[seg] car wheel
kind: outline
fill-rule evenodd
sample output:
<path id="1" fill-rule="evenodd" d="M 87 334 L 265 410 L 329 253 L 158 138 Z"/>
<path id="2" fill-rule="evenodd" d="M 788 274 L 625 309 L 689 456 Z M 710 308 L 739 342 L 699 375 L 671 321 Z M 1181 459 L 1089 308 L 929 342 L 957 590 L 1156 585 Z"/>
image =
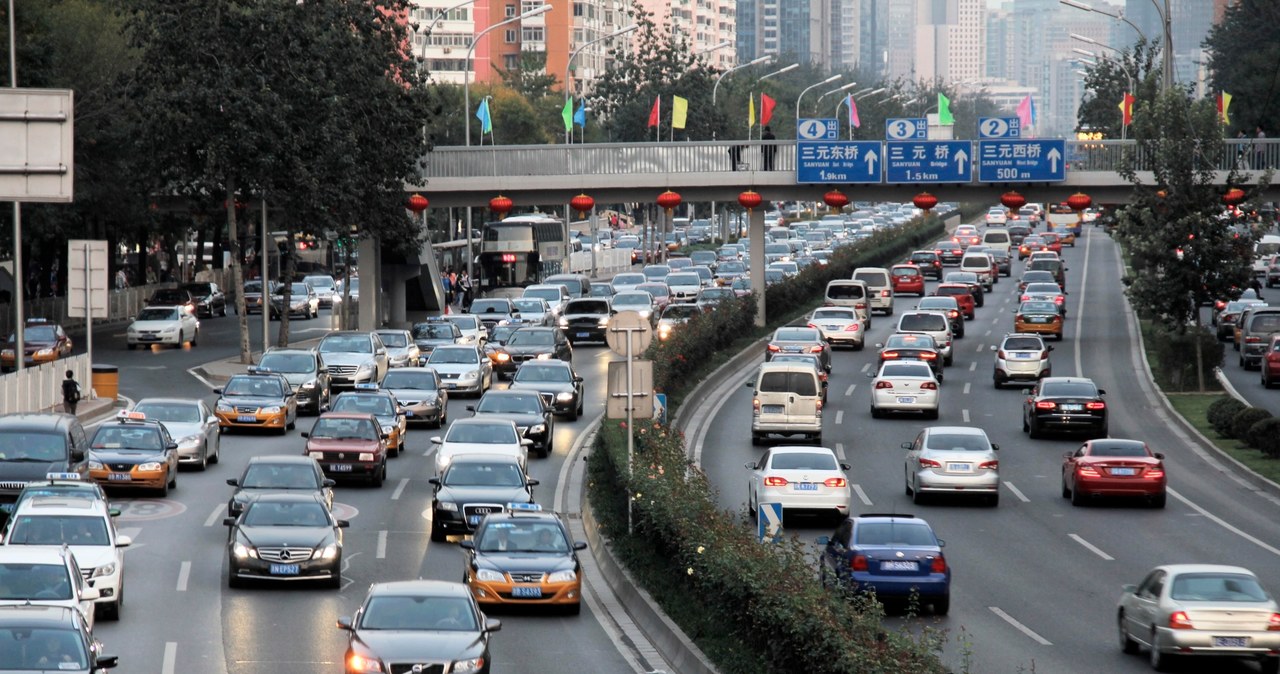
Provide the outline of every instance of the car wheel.
<path id="1" fill-rule="evenodd" d="M 237 571 L 234 567 L 229 567 L 228 574 L 228 587 L 234 589 L 244 588 L 247 582 L 238 576 Z"/>
<path id="2" fill-rule="evenodd" d="M 912 491 L 912 500 L 913 504 L 918 505 L 922 505 L 925 500 L 925 495 L 921 491 L 918 486 L 913 486 Z"/>
<path id="3" fill-rule="evenodd" d="M 1025 413 L 1022 419 L 1022 432 L 1029 432 L 1029 427 Z"/>
<path id="4" fill-rule="evenodd" d="M 1028 430 L 1029 438 L 1034 439 L 1039 439 L 1041 436 L 1041 432 L 1037 425 L 1033 420 L 1029 424 Z"/>
<path id="5" fill-rule="evenodd" d="M 221 309 L 219 315 L 222 317 L 226 317 L 228 314 L 227 308 L 225 304 L 224 304 Z"/>
<path id="6" fill-rule="evenodd" d="M 949 600 L 949 595 L 932 601 L 934 615 L 943 616 L 948 615 L 950 601 Z"/>
<path id="7" fill-rule="evenodd" d="M 1118 614 L 1117 622 L 1120 647 L 1123 653 L 1128 654 L 1136 654 L 1139 650 L 1139 644 L 1131 637 L 1126 626 L 1124 612 L 1120 611 Z"/>
<path id="8" fill-rule="evenodd" d="M 1067 483 L 1064 476 L 1061 482 L 1061 496 L 1064 498 L 1070 498 L 1072 494 L 1071 489 L 1067 485 Z"/>
<path id="9" fill-rule="evenodd" d="M 951 366 L 953 363 L 953 356 L 949 356 L 945 358 L 944 359 L 944 365 L 947 366 Z"/>
<path id="10" fill-rule="evenodd" d="M 194 331 L 190 340 L 190 346 L 194 347 L 197 346 L 199 334 L 198 330 Z"/>
<path id="11" fill-rule="evenodd" d="M 1263 657 L 1259 659 L 1259 667 L 1261 674 L 1280 674 L 1280 658 L 1274 657 Z"/>
<path id="12" fill-rule="evenodd" d="M 291 421 L 287 421 L 286 426 L 286 430 L 292 430 L 296 428 L 296 416 L 295 419 Z"/>
<path id="13" fill-rule="evenodd" d="M 892 305 L 885 310 L 885 314 L 886 316 L 890 316 L 894 315 L 894 309 Z"/>
<path id="14" fill-rule="evenodd" d="M 1071 491 L 1070 501 L 1073 506 L 1080 507 L 1087 505 L 1087 500 L 1085 496 L 1078 486 Z"/>
<path id="15" fill-rule="evenodd" d="M 998 491 L 987 497 L 986 502 L 991 507 L 998 507 L 1000 499 L 1000 495 Z"/>
<path id="16" fill-rule="evenodd" d="M 748 508 L 751 519 L 755 521 L 758 517 L 758 507 L 754 492 L 749 491 L 748 504 Z"/>
<path id="17" fill-rule="evenodd" d="M 166 481 L 162 486 L 154 490 L 156 494 L 159 498 L 167 498 L 169 491 L 171 487 L 171 482 Z"/>
<path id="18" fill-rule="evenodd" d="M 376 471 L 371 478 L 371 483 L 374 488 L 382 488 L 386 475 L 387 471 L 385 459 L 381 466 L 380 470 Z"/>
<path id="19" fill-rule="evenodd" d="M 433 542 L 445 542 L 447 538 L 447 534 L 444 529 L 437 524 L 433 518 L 430 534 L 430 540 Z"/>
<path id="20" fill-rule="evenodd" d="M 757 446 L 763 443 L 764 439 L 762 435 L 758 433 L 751 433 L 751 443 L 753 446 Z"/>
<path id="21" fill-rule="evenodd" d="M 878 419 L 883 416 L 883 412 L 874 406 L 870 406 L 870 413 L 872 418 Z"/>
<path id="22" fill-rule="evenodd" d="M 934 409 L 925 411 L 924 415 L 926 420 L 937 420 L 939 417 L 939 409 Z"/>
<path id="23" fill-rule="evenodd" d="M 578 406 L 574 406 L 567 414 L 567 418 L 569 421 L 573 421 L 577 420 L 580 413 L 580 410 Z"/>
<path id="24" fill-rule="evenodd" d="M 198 466 L 199 471 L 203 472 L 208 469 L 209 459 L 209 449 L 207 441 L 202 449 L 200 454 L 201 460 Z"/>
<path id="25" fill-rule="evenodd" d="M 1162 653 L 1157 646 L 1153 646 L 1156 640 L 1154 630 L 1151 639 L 1152 645 L 1149 650 L 1149 661 L 1151 668 L 1158 672 L 1164 672 L 1171 671 L 1174 659 L 1174 655 Z"/>
<path id="26" fill-rule="evenodd" d="M 1167 496 L 1165 493 L 1161 493 L 1150 500 L 1151 507 L 1157 509 L 1162 509 L 1166 506 Z"/>
<path id="27" fill-rule="evenodd" d="M 998 390 L 1002 389 L 1002 381 L 997 377 L 993 377 L 993 387 Z"/>
<path id="28" fill-rule="evenodd" d="M 913 492 L 910 480 L 907 473 L 907 471 L 904 467 L 904 494 L 907 496 L 911 496 Z"/>
<path id="29" fill-rule="evenodd" d="M 214 452 L 210 458 L 209 456 L 208 462 L 212 464 L 216 464 L 220 463 L 220 441 L 218 447 Z"/>

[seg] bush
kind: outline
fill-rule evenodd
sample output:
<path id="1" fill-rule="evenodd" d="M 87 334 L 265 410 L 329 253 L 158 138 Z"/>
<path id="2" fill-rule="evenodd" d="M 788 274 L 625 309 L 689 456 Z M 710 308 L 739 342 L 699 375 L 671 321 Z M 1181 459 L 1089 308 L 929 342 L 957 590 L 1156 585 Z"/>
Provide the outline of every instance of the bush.
<path id="1" fill-rule="evenodd" d="M 1280 458 L 1280 418 L 1270 417 L 1257 422 L 1248 429 L 1248 441 L 1249 445 L 1259 450 L 1268 457 L 1275 458 Z"/>
<path id="2" fill-rule="evenodd" d="M 1232 420 L 1238 412 L 1248 407 L 1244 403 L 1233 397 L 1227 396 L 1216 401 L 1210 405 L 1206 413 L 1206 419 L 1218 435 L 1224 437 L 1230 437 Z"/>
<path id="3" fill-rule="evenodd" d="M 1202 378 L 1208 388 L 1218 389 L 1218 384 L 1212 370 L 1223 363 L 1223 344 L 1217 340 L 1216 335 L 1206 329 L 1199 332 L 1190 331 L 1182 333 L 1171 331 L 1157 323 L 1151 323 L 1144 331 L 1148 347 L 1153 354 L 1152 371 L 1159 386 L 1167 392 L 1184 392 L 1199 391 L 1200 378 L 1196 372 L 1196 342 L 1198 337 L 1201 345 L 1203 368 Z"/>
<path id="4" fill-rule="evenodd" d="M 1261 421 L 1272 417 L 1270 412 L 1263 409 L 1251 407 L 1246 407 L 1238 412 L 1232 419 L 1231 426 L 1231 434 L 1229 437 L 1242 441 L 1248 441 L 1248 435 L 1249 431 L 1253 425 Z"/>

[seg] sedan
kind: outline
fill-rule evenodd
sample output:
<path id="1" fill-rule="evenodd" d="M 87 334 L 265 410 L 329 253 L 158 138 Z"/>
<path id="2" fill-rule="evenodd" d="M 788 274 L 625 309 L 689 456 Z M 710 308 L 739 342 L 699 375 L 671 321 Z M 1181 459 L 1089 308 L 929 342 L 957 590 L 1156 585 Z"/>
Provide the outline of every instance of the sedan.
<path id="1" fill-rule="evenodd" d="M 202 471 L 211 463 L 218 463 L 220 459 L 220 436 L 218 420 L 203 400 L 168 398 L 146 398 L 137 402 L 132 411 L 146 415 L 146 418 L 161 422 L 178 445 L 178 465 L 195 466 Z"/>
<path id="2" fill-rule="evenodd" d="M 745 467 L 750 470 L 748 504 L 752 517 L 758 517 L 759 503 L 782 503 L 784 516 L 798 511 L 830 516 L 834 515 L 838 522 L 848 516 L 852 493 L 845 471 L 852 469 L 849 464 L 838 462 L 835 453 L 827 447 L 810 447 L 779 446 L 768 449 L 759 461 L 746 463 Z"/>
<path id="3" fill-rule="evenodd" d="M 1055 337 L 1060 340 L 1064 338 L 1063 319 L 1060 306 L 1048 300 L 1030 300 L 1022 302 L 1015 311 L 1014 331 L 1018 333 L 1032 333 Z"/>
<path id="4" fill-rule="evenodd" d="M 297 315 L 305 319 L 315 318 L 319 311 L 319 297 L 311 286 L 303 282 L 296 282 L 288 285 L 282 284 L 276 287 L 271 297 L 271 315 L 273 319 L 280 317 L 286 310 L 285 288 L 289 290 L 287 312 L 290 316 Z"/>
<path id="5" fill-rule="evenodd" d="M 388 368 L 396 368 L 417 365 L 420 358 L 420 351 L 410 331 L 401 329 L 380 329 L 375 331 L 381 340 L 387 351 Z"/>
<path id="6" fill-rule="evenodd" d="M 891 267 L 891 280 L 892 290 L 895 295 L 904 294 L 913 294 L 923 297 L 925 293 L 925 282 L 920 268 L 913 264 L 904 264 Z"/>
<path id="7" fill-rule="evenodd" d="M 935 295 L 922 298 L 915 308 L 924 311 L 937 311 L 946 313 L 949 319 L 954 337 L 958 339 L 963 338 L 965 333 L 965 316 L 961 308 L 959 297 L 947 295 Z M 968 296 L 972 306 L 972 295 Z"/>
<path id="8" fill-rule="evenodd" d="M 258 496 L 249 501 L 240 516 L 224 518 L 224 524 L 230 528 L 227 544 L 229 588 L 239 588 L 251 580 L 274 581 L 321 580 L 327 588 L 341 589 L 343 535 L 341 530 L 349 526 L 349 521 L 335 519 L 320 497 L 313 494 L 272 493 Z"/>
<path id="9" fill-rule="evenodd" d="M 1152 452 L 1144 441 L 1107 438 L 1087 441 L 1077 451 L 1065 453 L 1062 468 L 1062 497 L 1071 499 L 1072 505 L 1084 505 L 1090 497 L 1120 496 L 1142 498 L 1156 508 L 1164 508 L 1166 501 L 1166 477 L 1162 454 Z"/>
<path id="10" fill-rule="evenodd" d="M 976 245 L 981 243 L 981 236 L 973 225 L 960 225 L 955 231 L 952 237 L 952 241 L 966 248 L 971 245 Z"/>
<path id="11" fill-rule="evenodd" d="M 478 346 L 474 344 L 443 346 L 434 349 L 426 364 L 439 374 L 446 390 L 461 393 L 472 393 L 479 396 L 491 386 L 493 373 L 490 359 L 482 354 Z"/>
<path id="12" fill-rule="evenodd" d="M 327 508 L 332 508 L 334 496 L 333 492 L 334 480 L 325 478 L 319 463 L 309 456 L 285 455 L 264 455 L 251 457 L 239 478 L 227 478 L 227 484 L 236 488 L 228 502 L 228 516 L 234 516 L 242 512 L 249 501 L 262 494 L 283 492 L 290 493 L 306 493 L 318 495 Z"/>
<path id="13" fill-rule="evenodd" d="M 912 252 L 908 261 L 912 264 L 918 267 L 922 276 L 927 276 L 937 280 L 941 280 L 943 263 L 939 253 L 931 250 L 918 250 Z"/>
<path id="14" fill-rule="evenodd" d="M 859 316 L 856 309 L 843 307 L 821 307 L 814 310 L 808 318 L 808 327 L 818 329 L 823 337 L 833 346 L 841 344 L 860 350 L 864 347 L 865 337 L 866 321 Z"/>
<path id="15" fill-rule="evenodd" d="M 426 424 L 433 428 L 439 428 L 447 423 L 447 412 L 448 392 L 444 390 L 440 377 L 433 369 L 423 367 L 397 368 L 388 372 L 382 383 L 381 387 L 393 396 L 404 413 L 406 425 Z"/>
<path id="16" fill-rule="evenodd" d="M 1026 260 L 1033 252 L 1048 250 L 1048 246 L 1042 237 L 1035 235 L 1029 235 L 1023 239 L 1019 247 L 1019 260 Z"/>
<path id="17" fill-rule="evenodd" d="M 876 373 L 867 375 L 872 378 L 870 411 L 873 418 L 881 418 L 888 412 L 922 412 L 926 419 L 937 419 L 939 406 L 939 384 L 931 365 L 923 361 L 904 361 L 884 361 Z"/>
<path id="18" fill-rule="evenodd" d="M 1007 214 L 1008 213 L 1003 207 L 991 207 L 988 211 L 985 217 L 985 221 L 988 226 L 995 225 L 1005 225 L 1008 219 Z"/>
<path id="19" fill-rule="evenodd" d="M 1156 567 L 1137 585 L 1125 585 L 1117 607 L 1118 636 L 1122 651 L 1131 654 L 1147 649 L 1150 664 L 1158 671 L 1168 671 L 1176 657 L 1200 660 L 1217 657 L 1256 659 L 1262 672 L 1275 673 L 1280 666 L 1280 606 L 1262 587 L 1254 573 L 1242 567 L 1208 564 L 1175 564 Z M 1203 671 L 1214 671 L 1214 667 L 1206 664 Z"/>
<path id="20" fill-rule="evenodd" d="M 1056 304 L 1064 317 L 1068 314 L 1065 302 L 1065 294 L 1056 283 L 1030 283 L 1018 298 L 1020 302 L 1035 300 L 1049 301 Z"/>
<path id="21" fill-rule="evenodd" d="M 514 457 L 519 461 L 522 470 L 527 470 L 528 447 L 533 444 L 530 440 L 521 438 L 515 423 L 508 419 L 480 417 L 455 420 L 449 427 L 444 437 L 435 436 L 429 441 L 438 447 L 434 453 L 435 475 L 443 475 L 455 456 L 466 454 L 497 454 Z"/>
<path id="22" fill-rule="evenodd" d="M 611 302 L 612 309 L 617 312 L 628 311 L 634 311 L 642 318 L 648 320 L 652 323 L 656 321 L 657 310 L 652 295 L 645 291 L 628 290 L 619 292 L 612 297 Z"/>
<path id="23" fill-rule="evenodd" d="M 1024 272 L 1020 278 L 1018 289 L 1020 293 L 1025 291 L 1028 285 L 1032 283 L 1053 283 L 1057 286 L 1057 280 L 1052 272 L 1043 270 L 1029 270 Z"/>
<path id="24" fill-rule="evenodd" d="M 914 441 L 903 443 L 902 448 L 907 450 L 905 459 L 906 491 L 918 505 L 929 495 L 938 494 L 972 495 L 984 497 L 991 506 L 998 505 L 1000 481 L 999 474 L 998 445 L 992 444 L 983 429 L 971 427 L 942 427 L 927 427 L 918 434 Z"/>
<path id="25" fill-rule="evenodd" d="M 1274 382 L 1280 379 L 1280 335 L 1272 335 L 1269 339 L 1265 352 L 1260 362 L 1260 380 L 1263 388 L 1271 388 Z"/>
<path id="26" fill-rule="evenodd" d="M 875 345 L 880 349 L 879 356 L 880 362 L 913 360 L 927 363 L 933 368 L 935 377 L 939 382 L 943 382 L 944 356 L 932 335 L 921 333 L 902 332 L 889 335 L 884 343 Z"/>
<path id="27" fill-rule="evenodd" d="M 199 333 L 199 323 L 194 315 L 177 306 L 160 307 L 155 306 L 143 308 L 129 326 L 126 333 L 128 349 L 135 350 L 139 345 L 168 344 L 179 347 L 189 342 L 192 347 L 196 346 Z"/>
<path id="28" fill-rule="evenodd" d="M 935 244 L 935 251 L 943 265 L 954 266 L 958 265 L 963 257 L 964 253 L 964 248 L 957 242 L 949 240 L 943 240 Z"/>
<path id="29" fill-rule="evenodd" d="M 624 272 L 613 277 L 612 284 L 617 294 L 633 290 L 640 284 L 648 281 L 647 277 L 643 274 L 638 272 Z"/>
<path id="30" fill-rule="evenodd" d="M 765 359 L 767 363 L 776 353 L 810 353 L 819 354 L 824 370 L 829 372 L 831 368 L 830 348 L 819 329 L 807 327 L 788 327 L 778 328 L 766 347 Z"/>
<path id="31" fill-rule="evenodd" d="M 1235 327 L 1244 309 L 1250 306 L 1266 305 L 1264 300 L 1235 300 L 1226 303 L 1222 309 L 1214 314 L 1217 338 L 1221 340 L 1231 339 L 1234 334 Z"/>
<path id="32" fill-rule="evenodd" d="M 494 362 L 494 371 L 500 379 L 513 374 L 522 363 L 531 360 L 557 360 L 572 361 L 573 350 L 564 333 L 559 328 L 523 327 L 516 330 L 502 347 L 495 350 L 491 357 Z"/>
<path id="33" fill-rule="evenodd" d="M 985 291 L 984 286 L 977 273 L 971 272 L 958 271 L 947 273 L 942 281 L 946 284 L 964 284 L 968 286 L 972 295 L 973 295 L 976 307 L 983 307 L 985 300 Z"/>
<path id="34" fill-rule="evenodd" d="M 555 414 L 566 416 L 571 422 L 583 414 L 585 404 L 583 397 L 583 378 L 576 373 L 569 362 L 553 360 L 528 361 L 516 371 L 509 388 L 515 390 L 530 390 L 538 392 L 544 402 L 553 409 Z"/>
<path id="35" fill-rule="evenodd" d="M 220 290 L 216 283 L 207 282 L 184 283 L 181 288 L 186 290 L 195 298 L 197 315 L 211 318 L 215 315 L 227 316 L 226 295 Z"/>
<path id="36" fill-rule="evenodd" d="M 908 514 L 866 514 L 845 519 L 832 536 L 820 536 L 815 541 L 823 547 L 820 564 L 820 579 L 824 587 L 834 587 L 841 592 L 873 592 L 878 601 L 892 600 L 932 605 L 934 614 L 946 615 L 949 610 L 951 571 L 942 549 L 946 542 L 937 538 L 931 526 L 925 521 Z"/>
<path id="37" fill-rule="evenodd" d="M 1024 389 L 1023 418 L 1022 429 L 1032 438 L 1038 438 L 1046 431 L 1084 431 L 1099 437 L 1106 437 L 1108 432 L 1107 404 L 1102 398 L 1106 391 L 1097 387 L 1092 380 L 1085 378 L 1061 377 L 1050 377 L 1041 380 L 1034 388 Z"/>
<path id="38" fill-rule="evenodd" d="M 508 456 L 484 454 L 456 455 L 441 477 L 430 477 L 428 481 L 434 488 L 431 511 L 431 541 L 444 542 L 449 534 L 472 534 L 482 518 L 494 510 L 494 504 L 533 503 L 533 487 L 539 484 L 538 480 L 527 477 L 517 460 Z"/>
<path id="39" fill-rule="evenodd" d="M 553 322 L 553 313 L 549 304 L 542 298 L 526 297 L 511 300 L 513 304 L 519 313 L 521 325 L 544 326 L 550 326 Z M 600 296 L 609 297 L 613 295 L 612 287 L 607 284 L 592 284 L 592 296 Z M 608 295 L 596 295 L 596 285 L 608 286 Z"/>
<path id="40" fill-rule="evenodd" d="M 552 408 L 543 402 L 542 397 L 535 391 L 505 390 L 491 390 L 484 395 L 477 404 L 466 409 L 481 418 L 507 419 L 515 423 L 522 437 L 532 441 L 532 449 L 545 459 L 553 451 L 554 427 L 554 419 Z"/>

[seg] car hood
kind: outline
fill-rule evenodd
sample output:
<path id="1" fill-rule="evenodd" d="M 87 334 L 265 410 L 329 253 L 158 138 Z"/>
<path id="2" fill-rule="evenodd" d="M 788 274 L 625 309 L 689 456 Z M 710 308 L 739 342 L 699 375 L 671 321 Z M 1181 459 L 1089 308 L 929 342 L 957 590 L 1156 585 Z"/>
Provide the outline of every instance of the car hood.
<path id="1" fill-rule="evenodd" d="M 393 358 L 398 357 L 403 357 L 408 355 L 410 347 L 407 346 L 403 347 L 387 347 L 388 356 Z"/>
<path id="2" fill-rule="evenodd" d="M 546 422 L 545 419 L 541 414 L 533 413 L 485 413 L 481 412 L 476 414 L 477 417 L 488 419 L 499 419 L 510 420 L 519 427 L 526 427 Z"/>
<path id="3" fill-rule="evenodd" d="M 262 494 L 277 493 L 321 494 L 321 490 L 315 487 L 301 488 L 273 487 L 267 488 L 240 488 L 232 495 L 232 500 L 239 503 L 245 503 L 254 497 Z"/>
<path id="4" fill-rule="evenodd" d="M 176 441 L 189 436 L 202 434 L 201 424 L 196 422 L 162 422 L 162 424 L 169 432 L 172 437 Z"/>
<path id="5" fill-rule="evenodd" d="M 508 343 L 501 349 L 509 354 L 516 355 L 531 355 L 550 354 L 554 352 L 554 345 L 513 345 Z"/>
<path id="6" fill-rule="evenodd" d="M 66 461 L 64 460 L 50 462 L 46 461 L 0 461 L 0 470 L 3 474 L 5 482 L 27 482 L 44 479 L 48 473 L 66 470 Z"/>
<path id="7" fill-rule="evenodd" d="M 168 328 L 176 328 L 181 322 L 175 319 L 167 319 L 165 320 L 136 320 L 130 326 L 131 329 L 138 330 L 160 330 Z"/>
<path id="8" fill-rule="evenodd" d="M 89 453 L 95 459 L 102 462 L 143 463 L 150 461 L 166 461 L 163 452 L 152 450 L 106 449 L 92 448 Z"/>
<path id="9" fill-rule="evenodd" d="M 375 362 L 372 354 L 351 352 L 325 352 L 320 354 L 324 363 L 329 366 L 336 365 L 357 366 L 362 364 Z"/>
<path id="10" fill-rule="evenodd" d="M 330 543 L 333 538 L 333 530 L 328 527 L 275 526 L 271 527 L 247 527 L 241 526 L 238 531 L 253 547 L 317 547 Z"/>
<path id="11" fill-rule="evenodd" d="M 480 363 L 463 363 L 459 364 L 449 363 L 428 363 L 428 367 L 435 369 L 438 373 L 445 374 L 464 374 L 468 372 L 475 371 L 480 369 Z"/>
<path id="12" fill-rule="evenodd" d="M 415 339 L 415 344 L 421 349 L 433 349 L 438 346 L 447 345 L 451 345 L 455 343 L 454 338 L 441 338 L 437 339 Z"/>
<path id="13" fill-rule="evenodd" d="M 537 391 L 541 393 L 577 392 L 572 382 L 522 382 L 514 381 L 509 384 L 509 389 L 516 390 L 528 390 Z"/>
<path id="14" fill-rule="evenodd" d="M 439 397 L 439 390 L 412 389 L 387 389 L 397 400 L 403 404 L 412 403 L 422 401 L 436 401 Z"/>
<path id="15" fill-rule="evenodd" d="M 478 657 L 483 651 L 483 640 L 478 632 L 423 630 L 361 630 L 356 638 L 385 662 L 394 661 L 433 662 Z"/>
<path id="16" fill-rule="evenodd" d="M 521 572 L 535 572 L 550 573 L 562 570 L 571 570 L 575 568 L 575 562 L 573 557 L 565 555 L 553 555 L 545 553 L 508 553 L 486 552 L 476 555 L 476 562 L 478 567 L 499 570 L 517 570 Z"/>
<path id="17" fill-rule="evenodd" d="M 377 452 L 380 442 L 372 440 L 353 439 L 321 438 L 312 437 L 307 440 L 306 451 L 343 452 L 351 452 L 355 453 L 366 452 Z"/>
<path id="18" fill-rule="evenodd" d="M 436 500 L 450 502 L 460 505 L 475 503 L 494 503 L 498 504 L 517 503 L 524 503 L 529 501 L 529 493 L 522 487 L 503 487 L 461 486 L 455 487 L 443 486 L 436 496 Z"/>
<path id="19" fill-rule="evenodd" d="M 297 387 L 303 384 L 314 380 L 317 376 L 315 372 L 299 372 L 295 373 L 281 372 L 290 385 L 296 388 Z"/>
<path id="20" fill-rule="evenodd" d="M 279 398 L 260 396 L 249 396 L 223 395 L 220 401 L 230 405 L 243 406 L 255 406 L 260 407 L 281 406 L 285 404 L 283 400 Z"/>

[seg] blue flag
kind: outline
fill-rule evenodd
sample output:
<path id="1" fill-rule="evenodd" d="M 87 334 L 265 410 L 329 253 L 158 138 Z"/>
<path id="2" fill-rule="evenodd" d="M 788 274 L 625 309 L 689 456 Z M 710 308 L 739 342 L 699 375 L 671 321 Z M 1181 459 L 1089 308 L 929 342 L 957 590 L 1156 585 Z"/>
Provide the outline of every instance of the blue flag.
<path id="1" fill-rule="evenodd" d="M 573 123 L 579 126 L 585 127 L 586 122 L 585 109 L 585 98 L 580 104 L 573 116 Z"/>
<path id="2" fill-rule="evenodd" d="M 481 103 L 477 111 L 476 116 L 481 124 L 481 134 L 490 133 L 492 132 L 492 124 L 487 99 L 481 101 Z"/>

